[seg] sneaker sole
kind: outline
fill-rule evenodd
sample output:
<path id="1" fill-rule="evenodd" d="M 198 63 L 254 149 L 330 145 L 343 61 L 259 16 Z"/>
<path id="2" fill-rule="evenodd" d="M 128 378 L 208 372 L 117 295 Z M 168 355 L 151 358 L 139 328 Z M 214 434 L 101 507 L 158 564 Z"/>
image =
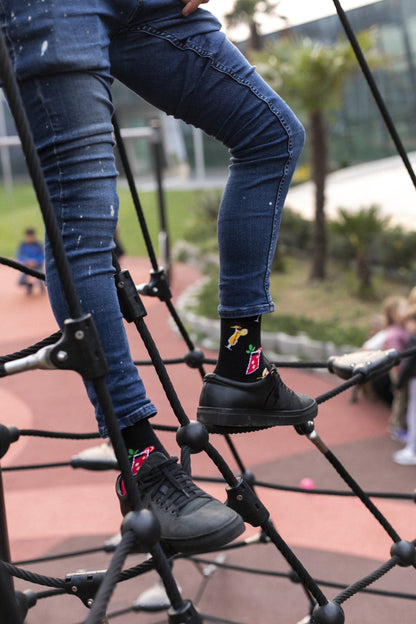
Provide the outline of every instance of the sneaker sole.
<path id="1" fill-rule="evenodd" d="M 245 527 L 244 523 L 240 517 L 236 517 L 233 521 L 223 528 L 212 533 L 203 535 L 186 540 L 165 539 L 161 538 L 160 543 L 166 554 L 172 555 L 177 553 L 192 554 L 198 554 L 215 551 L 220 549 L 241 535 L 245 531 Z"/>
<path id="2" fill-rule="evenodd" d="M 200 406 L 197 410 L 197 420 L 206 426 L 209 432 L 214 433 L 240 433 L 256 431 L 269 428 L 276 426 L 284 426 L 291 425 L 295 426 L 303 424 L 315 418 L 318 412 L 318 404 L 314 401 L 302 410 L 294 411 L 286 411 L 272 412 L 268 413 L 263 410 L 259 410 L 238 408 L 219 408 Z"/>

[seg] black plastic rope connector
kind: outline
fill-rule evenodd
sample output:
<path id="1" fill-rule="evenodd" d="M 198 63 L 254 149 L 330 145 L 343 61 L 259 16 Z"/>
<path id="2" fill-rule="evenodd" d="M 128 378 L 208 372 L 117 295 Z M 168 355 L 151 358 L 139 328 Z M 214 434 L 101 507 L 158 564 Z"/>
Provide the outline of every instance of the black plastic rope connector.
<path id="1" fill-rule="evenodd" d="M 153 297 L 158 297 L 160 301 L 166 301 L 171 300 L 172 296 L 166 276 L 165 270 L 162 267 L 157 270 L 152 270 L 150 273 L 150 281 L 146 284 L 141 284 L 137 286 L 137 289 L 140 294 Z"/>
<path id="2" fill-rule="evenodd" d="M 80 572 L 67 575 L 65 579 L 65 591 L 69 594 L 76 596 L 89 608 L 91 608 L 94 602 L 95 596 L 106 573 L 106 571 L 95 571 L 93 572 Z"/>
<path id="3" fill-rule="evenodd" d="M 64 329 L 62 338 L 53 346 L 49 354 L 49 358 L 54 367 L 58 369 L 73 370 L 79 373 L 84 379 L 91 380 L 101 378 L 108 374 L 108 366 L 94 322 L 91 314 L 87 314 L 77 319 L 67 319 L 64 324 Z"/>
<path id="4" fill-rule="evenodd" d="M 146 310 L 142 302 L 135 284 L 128 270 L 124 270 L 115 274 L 115 280 L 120 308 L 125 320 L 130 323 L 145 317 L 147 314 Z"/>
<path id="5" fill-rule="evenodd" d="M 261 502 L 250 486 L 241 478 L 235 486 L 227 486 L 227 505 L 239 514 L 245 522 L 255 527 L 263 525 L 269 518 L 269 512 L 267 509 Z"/>
<path id="6" fill-rule="evenodd" d="M 24 592 L 18 591 L 16 593 L 16 599 L 20 613 L 23 619 L 23 623 L 30 608 L 34 607 L 37 603 L 37 597 L 35 592 L 31 590 L 25 590 Z"/>
<path id="7" fill-rule="evenodd" d="M 202 624 L 203 620 L 196 610 L 192 603 L 188 600 L 186 600 L 181 608 L 177 609 L 171 607 L 168 612 L 169 620 L 169 624 Z"/>
<path id="8" fill-rule="evenodd" d="M 328 360 L 328 370 L 333 373 L 344 379 L 349 379 L 357 374 L 361 374 L 363 382 L 380 375 L 388 371 L 395 365 L 399 363 L 400 359 L 399 353 L 393 348 L 388 350 L 364 350 L 346 354 L 339 356 L 331 356 Z"/>
<path id="9" fill-rule="evenodd" d="M 109 373 L 106 360 L 94 322 L 91 314 L 86 314 L 76 319 L 67 319 L 64 323 L 64 331 L 60 339 L 54 344 L 43 347 L 33 354 L 6 362 L 4 366 L 7 375 L 37 369 L 44 369 L 48 370 L 55 369 L 72 370 L 77 372 L 85 379 L 90 380 L 102 378 Z"/>

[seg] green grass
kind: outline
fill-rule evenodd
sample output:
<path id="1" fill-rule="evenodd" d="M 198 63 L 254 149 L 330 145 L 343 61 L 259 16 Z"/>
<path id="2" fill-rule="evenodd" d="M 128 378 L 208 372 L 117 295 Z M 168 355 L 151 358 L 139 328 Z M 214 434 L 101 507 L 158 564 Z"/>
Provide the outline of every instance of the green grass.
<path id="1" fill-rule="evenodd" d="M 276 313 L 263 317 L 263 326 L 266 331 L 280 331 L 292 334 L 304 331 L 313 339 L 333 341 L 337 345 L 349 344 L 360 346 L 375 315 L 380 313 L 383 298 L 391 294 L 400 294 L 407 296 L 409 287 L 400 283 L 380 278 L 376 285 L 378 296 L 377 301 L 361 301 L 352 295 L 352 275 L 333 265 L 329 266 L 329 278 L 321 283 L 311 283 L 307 280 L 311 261 L 286 256 L 285 261 L 286 271 L 282 273 L 273 272 L 271 280 L 271 292 L 276 305 Z M 32 224 L 41 235 L 43 228 L 41 216 L 32 187 L 28 184 L 15 185 L 13 196 L 9 197 L 4 188 L 0 188 L 0 256 L 13 257 L 24 228 Z M 195 221 L 201 218 L 197 203 L 201 201 L 201 191 L 167 191 L 165 195 L 167 223 L 171 246 L 191 228 L 195 229 Z M 120 237 L 128 255 L 146 256 L 147 252 L 129 190 L 120 187 Z M 138 192 L 153 245 L 158 256 L 158 235 L 160 224 L 156 192 Z M 218 272 L 214 270 L 212 280 L 205 287 L 197 309 L 201 315 L 216 318 L 218 299 Z M 207 245 L 207 235 L 200 245 Z M 204 223 L 201 223 L 200 232 L 204 232 Z"/>
<path id="2" fill-rule="evenodd" d="M 35 227 L 40 235 L 43 230 L 43 223 L 41 213 L 37 206 L 37 202 L 35 194 L 30 184 L 19 184 L 14 186 L 13 192 L 10 195 L 2 184 L 0 187 L 0 255 L 10 258 L 13 258 L 18 244 L 21 240 L 24 229 L 29 226 Z"/>
<path id="3" fill-rule="evenodd" d="M 313 340 L 330 341 L 339 346 L 346 345 L 361 346 L 366 338 L 375 315 L 380 314 L 383 299 L 392 294 L 398 294 L 408 297 L 410 287 L 401 283 L 385 279 L 378 279 L 376 287 L 378 295 L 377 299 L 372 301 L 363 301 L 352 295 L 352 275 L 333 265 L 328 270 L 328 279 L 323 282 L 309 282 L 308 277 L 311 262 L 307 259 L 285 257 L 287 269 L 284 273 L 271 273 L 271 292 L 276 308 L 275 313 L 264 315 L 262 325 L 264 330 L 270 332 L 283 332 L 292 335 L 304 332 Z M 211 280 L 203 287 L 196 311 L 202 316 L 217 318 L 218 271 L 212 271 Z"/>
<path id="4" fill-rule="evenodd" d="M 30 184 L 19 184 L 14 187 L 12 196 L 6 193 L 4 186 L 0 186 L 0 256 L 12 258 L 21 239 L 24 229 L 28 226 L 35 227 L 39 236 L 43 237 L 43 220 L 34 192 Z M 120 237 L 128 255 L 146 256 L 147 252 L 143 237 L 130 193 L 128 189 L 119 188 L 120 202 L 120 214 L 119 225 Z M 169 191 L 165 193 L 166 213 L 166 218 L 171 245 L 181 237 L 186 223 L 198 198 L 198 191 Z M 158 234 L 160 227 L 160 220 L 156 192 L 144 192 L 139 194 L 148 229 L 157 255 L 158 255 Z"/>

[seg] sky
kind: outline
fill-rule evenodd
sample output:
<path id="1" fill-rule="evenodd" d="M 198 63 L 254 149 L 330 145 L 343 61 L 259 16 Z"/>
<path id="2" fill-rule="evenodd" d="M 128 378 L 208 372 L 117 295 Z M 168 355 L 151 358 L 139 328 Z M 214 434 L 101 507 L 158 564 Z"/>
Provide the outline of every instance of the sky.
<path id="1" fill-rule="evenodd" d="M 280 14 L 284 15 L 287 19 L 287 26 L 294 25 L 337 13 L 335 7 L 333 0 L 281 0 L 278 9 Z M 223 15 L 231 10 L 235 0 L 209 0 L 208 4 L 202 5 L 213 13 L 222 21 Z M 380 0 L 340 0 L 340 4 L 345 11 L 354 8 L 368 4 L 371 4 Z M 286 24 L 281 20 L 268 16 L 266 21 L 262 24 L 262 32 L 267 33 Z M 245 38 L 247 32 L 243 29 L 239 29 L 232 32 L 233 38 L 237 40 Z"/>

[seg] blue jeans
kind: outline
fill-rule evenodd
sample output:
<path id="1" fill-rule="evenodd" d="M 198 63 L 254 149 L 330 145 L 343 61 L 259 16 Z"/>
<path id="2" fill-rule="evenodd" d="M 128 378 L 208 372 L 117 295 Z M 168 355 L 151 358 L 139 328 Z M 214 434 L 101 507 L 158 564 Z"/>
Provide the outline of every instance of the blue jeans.
<path id="1" fill-rule="evenodd" d="M 121 428 L 157 412 L 148 397 L 130 355 L 113 281 L 112 250 L 118 211 L 111 117 L 113 112 L 111 88 L 113 76 L 161 110 L 203 130 L 229 148 L 231 159 L 228 179 L 219 212 L 218 231 L 220 262 L 219 313 L 222 318 L 248 316 L 271 312 L 274 308 L 269 292 L 270 265 L 274 255 L 283 205 L 304 141 L 303 128 L 290 109 L 259 76 L 221 31 L 218 20 L 203 8 L 185 18 L 180 14 L 183 6 L 179 0 L 33 0 L 30 4 L 19 0 L 0 0 L 0 16 L 7 35 L 15 69 L 83 309 L 93 314 L 110 369 L 107 381 Z M 46 266 L 48 289 L 54 313 L 60 325 L 68 315 L 48 243 L 46 241 Z M 89 395 L 95 406 L 100 433 L 107 435 L 100 408 L 90 387 Z"/>

